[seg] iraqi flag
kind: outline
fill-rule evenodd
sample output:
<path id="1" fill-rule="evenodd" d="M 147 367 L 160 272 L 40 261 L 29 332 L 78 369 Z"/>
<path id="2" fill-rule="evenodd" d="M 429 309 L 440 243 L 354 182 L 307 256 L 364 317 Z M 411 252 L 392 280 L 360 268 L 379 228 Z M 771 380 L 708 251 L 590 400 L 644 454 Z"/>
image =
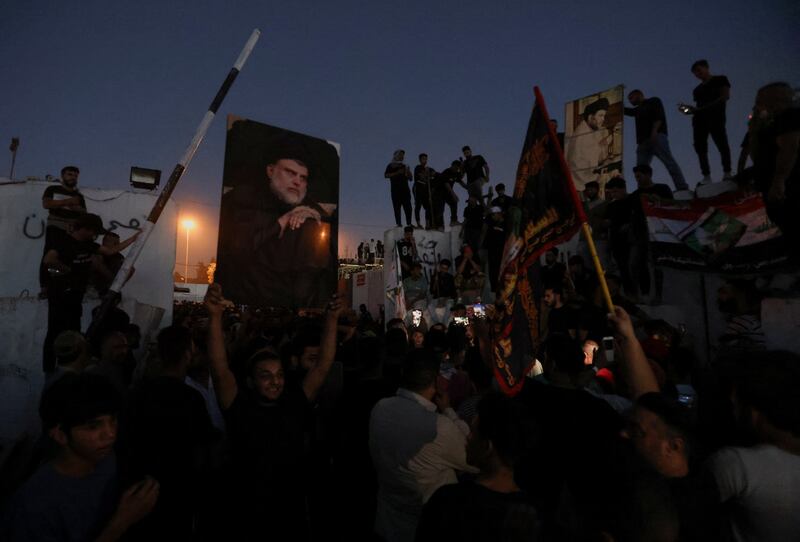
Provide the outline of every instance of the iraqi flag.
<path id="1" fill-rule="evenodd" d="M 647 222 L 655 264 L 690 270 L 720 272 L 727 274 L 746 274 L 777 269 L 787 261 L 784 240 L 778 227 L 770 221 L 760 194 L 736 192 L 723 194 L 713 198 L 684 201 L 670 201 L 642 198 L 642 206 Z"/>
<path id="2" fill-rule="evenodd" d="M 536 101 L 530 119 L 517 171 L 514 192 L 514 204 L 509 210 L 509 232 L 505 245 L 500 274 L 501 288 L 496 304 L 497 310 L 496 317 L 499 330 L 494 336 L 493 349 L 495 376 L 505 394 L 514 395 L 521 390 L 525 376 L 533 365 L 540 340 L 539 327 L 538 292 L 540 288 L 538 258 L 546 250 L 572 237 L 586 219 L 574 186 L 555 132 L 551 126 L 542 96 L 536 86 Z"/>

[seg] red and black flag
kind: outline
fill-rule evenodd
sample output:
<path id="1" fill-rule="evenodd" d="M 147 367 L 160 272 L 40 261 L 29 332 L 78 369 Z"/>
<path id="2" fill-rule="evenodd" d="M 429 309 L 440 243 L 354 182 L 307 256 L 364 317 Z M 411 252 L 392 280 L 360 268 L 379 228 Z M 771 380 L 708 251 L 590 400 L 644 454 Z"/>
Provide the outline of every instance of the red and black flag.
<path id="1" fill-rule="evenodd" d="M 539 288 L 538 265 L 533 265 L 546 250 L 572 237 L 586 219 L 568 170 L 555 132 L 551 125 L 540 91 L 535 87 L 536 101 L 531 115 L 523 148 L 517 171 L 514 193 L 514 205 L 509 211 L 510 230 L 505 244 L 500 276 L 502 287 L 497 300 L 497 324 L 493 347 L 495 374 L 505 394 L 514 395 L 520 391 L 526 374 L 534 363 L 536 350 L 539 344 L 539 314 L 537 300 L 534 291 Z"/>

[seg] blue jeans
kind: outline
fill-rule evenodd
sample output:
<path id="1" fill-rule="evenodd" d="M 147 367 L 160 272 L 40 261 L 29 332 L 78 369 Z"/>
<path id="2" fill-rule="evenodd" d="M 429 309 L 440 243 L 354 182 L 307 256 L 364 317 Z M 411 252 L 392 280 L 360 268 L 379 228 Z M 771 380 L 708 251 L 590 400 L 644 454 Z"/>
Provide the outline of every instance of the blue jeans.
<path id="1" fill-rule="evenodd" d="M 676 190 L 684 190 L 688 189 L 688 185 L 679 166 L 670 151 L 667 135 L 659 133 L 656 143 L 644 142 L 637 145 L 637 165 L 650 165 L 654 156 L 658 158 L 664 165 L 668 171 L 671 177 Z"/>

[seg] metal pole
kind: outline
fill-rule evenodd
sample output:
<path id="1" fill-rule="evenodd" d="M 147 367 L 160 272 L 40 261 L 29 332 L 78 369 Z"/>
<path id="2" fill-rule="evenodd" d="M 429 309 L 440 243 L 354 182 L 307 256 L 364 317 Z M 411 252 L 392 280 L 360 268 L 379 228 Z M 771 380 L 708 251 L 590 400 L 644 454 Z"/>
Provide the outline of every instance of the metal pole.
<path id="1" fill-rule="evenodd" d="M 114 305 L 124 284 L 126 279 L 139 256 L 153 229 L 176 187 L 179 181 L 192 159 L 204 137 L 222 102 L 252 51 L 260 36 L 260 31 L 256 28 L 252 33 L 202 119 L 192 139 L 179 162 L 175 166 L 159 197 L 143 225 L 141 233 L 131 248 L 102 302 L 87 331 L 87 336 L 91 336 L 95 332 L 99 322 L 103 320 L 110 307 Z"/>
<path id="2" fill-rule="evenodd" d="M 186 284 L 188 283 L 189 263 L 189 242 L 190 228 L 186 226 L 186 238 L 185 265 L 186 273 L 185 271 L 184 283 Z"/>

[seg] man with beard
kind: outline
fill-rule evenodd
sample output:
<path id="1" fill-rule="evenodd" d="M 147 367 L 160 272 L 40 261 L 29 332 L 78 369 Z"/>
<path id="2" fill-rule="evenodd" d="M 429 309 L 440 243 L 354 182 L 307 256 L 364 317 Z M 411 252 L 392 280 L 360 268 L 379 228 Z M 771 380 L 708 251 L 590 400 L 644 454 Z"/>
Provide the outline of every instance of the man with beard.
<path id="1" fill-rule="evenodd" d="M 607 113 L 610 105 L 606 98 L 600 98 L 585 107 L 581 115 L 582 119 L 571 135 L 571 140 L 567 143 L 566 157 L 578 190 L 582 190 L 586 183 L 597 179 L 598 175 L 594 170 L 608 158 L 608 131 L 604 126 Z"/>
<path id="2" fill-rule="evenodd" d="M 87 212 L 86 204 L 84 197 L 77 188 L 79 169 L 75 166 L 67 166 L 61 169 L 61 184 L 50 186 L 44 191 L 42 198 L 42 207 L 48 210 L 48 217 L 46 222 L 44 255 L 52 247 L 53 243 L 69 234 L 76 219 Z M 40 269 L 40 285 L 42 289 L 41 297 L 46 297 L 46 272 L 43 265 Z"/>
<path id="3" fill-rule="evenodd" d="M 242 303 L 265 306 L 311 307 L 319 305 L 327 294 L 330 286 L 326 276 L 330 259 L 330 226 L 323 222 L 323 208 L 307 197 L 308 184 L 314 175 L 308 159 L 302 149 L 287 147 L 279 150 L 267 164 L 264 181 L 237 186 L 222 197 L 220 234 L 216 280 L 223 284 L 232 299 Z"/>

